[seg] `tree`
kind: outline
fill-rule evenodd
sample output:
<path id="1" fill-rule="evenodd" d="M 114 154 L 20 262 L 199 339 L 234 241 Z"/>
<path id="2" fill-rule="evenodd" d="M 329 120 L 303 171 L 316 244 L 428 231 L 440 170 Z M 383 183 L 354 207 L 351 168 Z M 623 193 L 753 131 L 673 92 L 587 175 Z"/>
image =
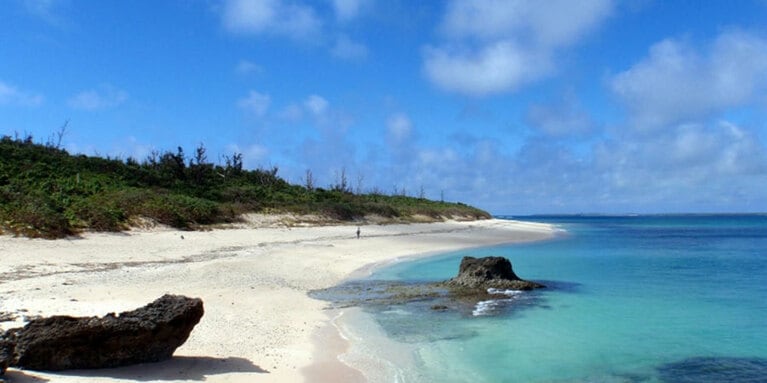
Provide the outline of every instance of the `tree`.
<path id="1" fill-rule="evenodd" d="M 241 175 L 243 169 L 242 154 L 235 152 L 232 156 L 224 155 L 225 165 L 225 174 L 228 176 L 237 176 Z"/>
<path id="2" fill-rule="evenodd" d="M 358 173 L 357 178 L 356 194 L 358 194 L 358 195 L 363 193 L 363 187 L 364 175 L 363 175 L 360 173 Z"/>
<path id="3" fill-rule="evenodd" d="M 194 158 L 189 160 L 189 170 L 191 174 L 192 181 L 199 186 L 205 184 L 207 176 L 213 174 L 213 168 L 212 164 L 207 163 L 206 149 L 202 143 L 196 148 Z"/>
<path id="4" fill-rule="evenodd" d="M 345 167 L 342 167 L 340 173 L 336 172 L 336 182 L 331 189 L 336 191 L 345 192 L 343 193 L 350 192 Z"/>
<path id="5" fill-rule="evenodd" d="M 175 154 L 169 151 L 165 152 L 160 158 L 159 163 L 159 171 L 161 179 L 165 182 L 166 185 L 171 185 L 178 181 L 183 181 L 186 179 L 185 168 L 186 170 L 185 156 L 182 147 L 179 146 Z"/>
<path id="6" fill-rule="evenodd" d="M 305 173 L 305 178 L 304 180 L 305 186 L 308 191 L 313 191 L 315 186 L 315 182 L 313 174 L 311 170 L 307 169 Z"/>
<path id="7" fill-rule="evenodd" d="M 50 137 L 46 146 L 56 149 L 60 149 L 63 138 L 65 136 L 69 122 L 69 120 L 65 120 L 64 124 L 54 134 L 51 138 Z"/>

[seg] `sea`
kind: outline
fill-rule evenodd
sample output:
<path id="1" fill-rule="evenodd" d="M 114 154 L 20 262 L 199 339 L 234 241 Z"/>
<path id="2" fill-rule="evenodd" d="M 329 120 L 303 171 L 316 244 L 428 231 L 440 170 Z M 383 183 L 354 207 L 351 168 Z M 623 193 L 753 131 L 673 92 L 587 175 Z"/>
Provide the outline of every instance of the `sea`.
<path id="1" fill-rule="evenodd" d="M 468 250 L 398 263 L 377 270 L 366 280 L 417 283 L 442 280 L 455 276 L 462 256 L 502 256 L 508 258 L 519 277 L 544 283 L 548 288 L 527 292 L 506 291 L 463 310 L 435 310 L 426 303 L 364 305 L 340 311 L 336 323 L 353 346 L 343 357 L 348 364 L 375 372 L 367 377 L 374 382 L 645 382 L 650 383 L 767 382 L 767 215 L 730 215 L 548 216 L 503 217 L 499 218 L 551 223 L 562 231 L 554 239 L 528 244 L 516 244 Z"/>

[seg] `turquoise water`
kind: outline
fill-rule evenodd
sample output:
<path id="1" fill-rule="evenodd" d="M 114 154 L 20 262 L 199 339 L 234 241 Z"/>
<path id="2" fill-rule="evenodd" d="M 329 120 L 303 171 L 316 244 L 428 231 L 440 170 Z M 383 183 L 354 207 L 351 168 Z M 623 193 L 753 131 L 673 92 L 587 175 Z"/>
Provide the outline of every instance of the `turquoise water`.
<path id="1" fill-rule="evenodd" d="M 518 276 L 548 284 L 547 289 L 519 294 L 491 304 L 481 310 L 458 312 L 436 312 L 419 305 L 367 308 L 387 337 L 407 346 L 409 365 L 400 366 L 400 381 L 429 382 L 767 382 L 767 215 L 730 216 L 554 217 L 533 217 L 529 220 L 558 224 L 568 232 L 560 238 L 540 243 L 478 249 L 393 265 L 377 271 L 370 279 L 418 281 L 447 279 L 455 274 L 463 255 L 481 256 L 500 255 L 510 259 Z"/>

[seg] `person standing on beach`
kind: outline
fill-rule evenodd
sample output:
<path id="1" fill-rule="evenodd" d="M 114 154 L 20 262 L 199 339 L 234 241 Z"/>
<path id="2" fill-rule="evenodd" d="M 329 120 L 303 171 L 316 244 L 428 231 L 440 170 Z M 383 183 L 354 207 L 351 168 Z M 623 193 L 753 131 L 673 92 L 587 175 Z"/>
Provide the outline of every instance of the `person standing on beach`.
<path id="1" fill-rule="evenodd" d="M 356 231 L 357 239 L 361 238 L 360 237 L 361 229 L 360 231 L 360 226 L 358 226 Z"/>

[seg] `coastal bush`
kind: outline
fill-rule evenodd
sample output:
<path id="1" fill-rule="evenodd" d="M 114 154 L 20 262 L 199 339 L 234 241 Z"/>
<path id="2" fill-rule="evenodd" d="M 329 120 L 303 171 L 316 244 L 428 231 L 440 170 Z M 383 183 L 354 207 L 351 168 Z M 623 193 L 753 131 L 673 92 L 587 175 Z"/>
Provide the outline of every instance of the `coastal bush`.
<path id="1" fill-rule="evenodd" d="M 400 195 L 388 196 L 378 192 L 367 195 L 353 193 L 344 177 L 330 190 L 317 187 L 312 180 L 308 186 L 293 185 L 278 176 L 278 167 L 243 170 L 241 153 L 225 156 L 223 165 L 208 162 L 204 146 L 200 145 L 190 159 L 180 146 L 176 151 L 152 152 L 145 160 L 106 158 L 69 154 L 60 147 L 34 143 L 31 136 L 13 138 L 6 136 L 0 139 L 0 228 L 5 232 L 34 237 L 54 238 L 71 235 L 83 230 L 116 231 L 127 229 L 134 218 L 145 218 L 177 228 L 188 229 L 201 225 L 236 222 L 242 214 L 254 212 L 280 212 L 323 215 L 338 220 L 356 220 L 369 214 L 398 220 L 417 214 L 438 219 L 451 216 L 485 218 L 489 216 L 486 212 L 461 204 L 432 201 Z"/>
<path id="2" fill-rule="evenodd" d="M 32 238 L 57 238 L 69 236 L 75 233 L 68 219 L 52 200 L 41 193 L 30 194 L 32 195 L 19 196 L 9 205 L 7 211 L 4 221 L 7 229 L 11 232 L 17 235 L 21 235 Z"/>
<path id="3" fill-rule="evenodd" d="M 160 223 L 168 225 L 176 228 L 189 229 L 196 225 L 216 223 L 222 221 L 218 215 L 218 210 L 217 206 L 214 202 L 194 197 L 177 194 L 160 194 L 146 199 L 140 207 L 139 214 L 140 215 L 153 219 Z"/>
<path id="4" fill-rule="evenodd" d="M 115 201 L 106 196 L 94 196 L 89 198 L 80 200 L 73 207 L 74 216 L 78 221 L 80 227 L 98 231 L 103 231 L 114 232 L 126 229 L 126 222 L 128 217 L 123 209 L 120 208 Z"/>
<path id="5" fill-rule="evenodd" d="M 337 203 L 330 203 L 325 205 L 322 210 L 323 214 L 332 218 L 339 220 L 352 220 L 356 218 L 360 218 L 363 216 L 360 212 L 359 209 L 355 209 L 355 207 L 348 203 L 339 202 Z"/>

